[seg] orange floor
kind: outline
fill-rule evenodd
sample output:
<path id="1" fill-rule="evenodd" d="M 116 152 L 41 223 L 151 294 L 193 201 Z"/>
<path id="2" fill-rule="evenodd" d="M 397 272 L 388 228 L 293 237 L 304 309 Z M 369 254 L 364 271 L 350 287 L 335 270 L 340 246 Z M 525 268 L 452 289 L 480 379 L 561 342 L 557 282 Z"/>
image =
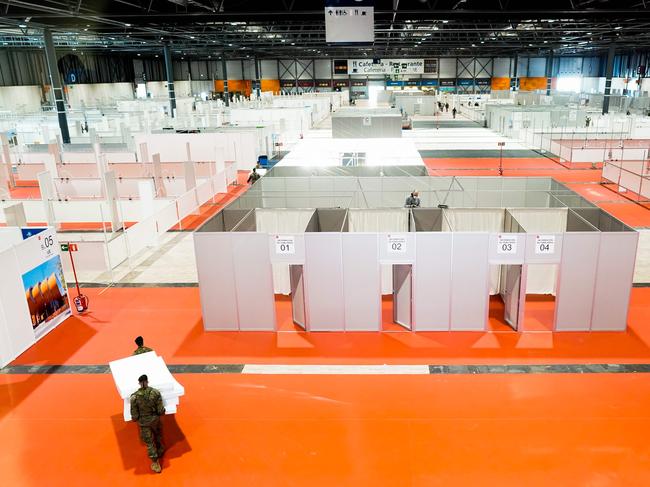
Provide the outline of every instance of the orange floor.
<path id="1" fill-rule="evenodd" d="M 14 364 L 105 364 L 131 352 L 134 336 L 141 335 L 168 363 L 183 364 L 201 363 L 360 364 L 487 364 L 544 363 L 650 363 L 650 288 L 634 288 L 632 295 L 628 332 L 568 333 L 551 333 L 547 331 L 552 321 L 554 303 L 532 295 L 527 303 L 525 333 L 510 332 L 501 319 L 502 305 L 496 299 L 491 314 L 491 328 L 499 332 L 353 332 L 305 333 L 297 332 L 291 323 L 291 309 L 289 299 L 278 300 L 277 308 L 278 320 L 283 331 L 273 332 L 203 332 L 198 288 L 91 288 L 83 291 L 90 297 L 90 311 L 84 316 L 75 315 L 19 357 Z M 386 323 L 391 322 L 391 314 L 386 307 Z M 399 325 L 392 325 L 388 330 L 400 330 Z"/>
<path id="2" fill-rule="evenodd" d="M 136 425 L 123 423 L 121 405 L 110 375 L 0 376 L 0 437 L 6 441 L 0 461 L 3 486 L 45 485 L 49 487 L 151 485 L 178 486 L 372 486 L 458 486 L 539 487 L 558 486 L 650 486 L 650 446 L 647 440 L 649 427 L 650 382 L 643 374 L 545 375 L 306 376 L 178 375 L 178 379 L 187 389 L 176 415 L 164 417 L 163 428 L 168 449 L 161 476 L 149 473 L 144 447 L 138 442 Z"/>

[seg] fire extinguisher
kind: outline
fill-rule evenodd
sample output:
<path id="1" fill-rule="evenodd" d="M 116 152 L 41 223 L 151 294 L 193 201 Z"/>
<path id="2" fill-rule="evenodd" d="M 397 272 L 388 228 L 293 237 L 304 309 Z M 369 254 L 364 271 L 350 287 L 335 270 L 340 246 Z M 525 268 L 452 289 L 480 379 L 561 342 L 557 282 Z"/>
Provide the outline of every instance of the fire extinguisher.
<path id="1" fill-rule="evenodd" d="M 76 309 L 78 313 L 83 313 L 88 309 L 89 303 L 89 298 L 85 295 L 81 293 L 77 277 L 76 270 L 72 253 L 73 245 L 68 244 L 68 251 L 74 276 L 77 293 L 77 295 L 73 300 Z"/>

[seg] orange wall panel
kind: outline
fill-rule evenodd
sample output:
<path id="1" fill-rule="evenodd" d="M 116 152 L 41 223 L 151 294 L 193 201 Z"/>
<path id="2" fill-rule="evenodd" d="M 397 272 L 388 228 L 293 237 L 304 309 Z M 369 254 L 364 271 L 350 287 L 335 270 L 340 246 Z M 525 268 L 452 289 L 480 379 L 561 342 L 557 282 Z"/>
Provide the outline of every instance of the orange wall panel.
<path id="1" fill-rule="evenodd" d="M 276 79 L 262 79 L 261 81 L 260 88 L 262 92 L 266 92 L 268 91 L 276 93 L 281 91 L 280 85 L 280 81 Z"/>
<path id="2" fill-rule="evenodd" d="M 497 91 L 510 90 L 510 77 L 492 77 L 491 80 L 491 90 Z"/>
<path id="3" fill-rule="evenodd" d="M 547 77 L 520 77 L 520 85 L 519 87 L 520 91 L 525 91 L 546 90 Z"/>
<path id="4" fill-rule="evenodd" d="M 234 80 L 228 79 L 228 88 L 229 92 L 239 92 L 243 93 L 247 96 L 250 96 L 252 89 L 252 85 L 250 80 Z M 223 80 L 215 80 L 214 83 L 215 88 L 214 88 L 216 92 L 224 92 L 224 85 Z"/>

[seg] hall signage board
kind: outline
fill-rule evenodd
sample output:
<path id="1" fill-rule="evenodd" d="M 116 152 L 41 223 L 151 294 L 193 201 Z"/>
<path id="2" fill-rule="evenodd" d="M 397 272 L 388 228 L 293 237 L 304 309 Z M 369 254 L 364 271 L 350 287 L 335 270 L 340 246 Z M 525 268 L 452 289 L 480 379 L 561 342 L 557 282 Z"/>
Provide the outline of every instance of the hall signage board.
<path id="1" fill-rule="evenodd" d="M 425 59 L 348 59 L 348 74 L 375 75 L 399 75 L 424 74 Z"/>
<path id="2" fill-rule="evenodd" d="M 325 17 L 326 39 L 326 43 L 371 43 L 375 41 L 374 32 L 374 0 L 326 0 L 324 13 Z"/>

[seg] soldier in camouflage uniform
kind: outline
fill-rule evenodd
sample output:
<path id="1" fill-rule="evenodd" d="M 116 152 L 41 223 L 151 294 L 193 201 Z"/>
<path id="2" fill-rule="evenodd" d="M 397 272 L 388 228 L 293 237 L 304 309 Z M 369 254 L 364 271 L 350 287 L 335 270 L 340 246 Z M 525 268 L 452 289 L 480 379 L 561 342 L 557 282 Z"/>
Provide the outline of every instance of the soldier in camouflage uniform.
<path id="1" fill-rule="evenodd" d="M 148 386 L 148 376 L 142 375 L 139 379 L 140 387 L 130 398 L 132 420 L 137 422 L 139 426 L 141 440 L 146 444 L 148 456 L 152 461 L 151 468 L 155 473 L 160 473 L 162 469 L 158 459 L 163 455 L 164 448 L 162 442 L 162 436 L 160 418 L 165 412 L 161 394 L 157 389 Z"/>
<path id="2" fill-rule="evenodd" d="M 153 351 L 151 348 L 144 346 L 144 341 L 142 336 L 138 336 L 135 340 L 135 342 L 138 347 L 133 353 L 132 355 L 137 355 Z"/>

